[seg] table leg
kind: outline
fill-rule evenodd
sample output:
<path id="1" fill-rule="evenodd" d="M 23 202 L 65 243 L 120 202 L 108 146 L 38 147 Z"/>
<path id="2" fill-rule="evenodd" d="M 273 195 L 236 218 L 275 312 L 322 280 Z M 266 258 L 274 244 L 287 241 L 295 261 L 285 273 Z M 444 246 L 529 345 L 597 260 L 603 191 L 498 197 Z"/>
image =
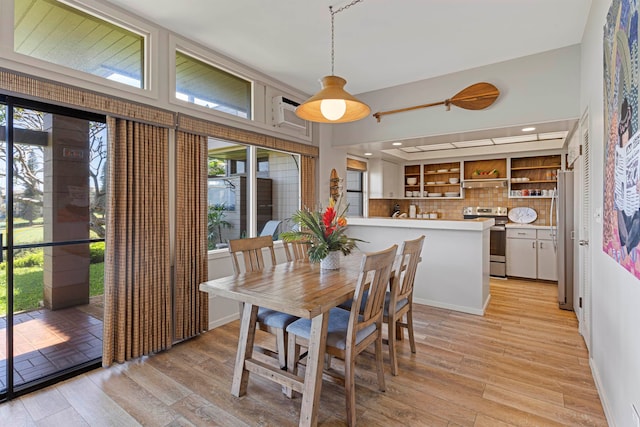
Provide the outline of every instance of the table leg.
<path id="1" fill-rule="evenodd" d="M 322 383 L 322 375 L 328 325 L 329 313 L 327 312 L 319 315 L 313 318 L 310 332 L 308 352 L 300 419 L 299 426 L 317 426 L 318 403 L 320 398 Z"/>
<path id="2" fill-rule="evenodd" d="M 249 371 L 245 369 L 245 360 L 250 359 L 252 355 L 254 344 L 258 306 L 246 303 L 245 302 L 241 321 L 239 338 L 232 387 L 232 394 L 237 397 L 245 395 L 248 383 L 249 375 Z"/>

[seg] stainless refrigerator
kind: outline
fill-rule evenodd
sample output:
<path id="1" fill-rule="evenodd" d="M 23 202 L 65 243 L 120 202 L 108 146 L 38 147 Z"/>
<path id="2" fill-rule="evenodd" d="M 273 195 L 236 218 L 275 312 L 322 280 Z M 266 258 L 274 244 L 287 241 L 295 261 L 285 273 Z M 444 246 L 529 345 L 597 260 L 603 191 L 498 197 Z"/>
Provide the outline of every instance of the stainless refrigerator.
<path id="1" fill-rule="evenodd" d="M 558 287 L 558 296 L 559 308 L 567 310 L 573 310 L 574 248 L 574 199 L 573 195 L 574 183 L 574 176 L 573 171 L 558 171 L 557 178 L 557 189 L 554 193 L 551 203 L 550 216 L 551 232 L 557 257 Z"/>

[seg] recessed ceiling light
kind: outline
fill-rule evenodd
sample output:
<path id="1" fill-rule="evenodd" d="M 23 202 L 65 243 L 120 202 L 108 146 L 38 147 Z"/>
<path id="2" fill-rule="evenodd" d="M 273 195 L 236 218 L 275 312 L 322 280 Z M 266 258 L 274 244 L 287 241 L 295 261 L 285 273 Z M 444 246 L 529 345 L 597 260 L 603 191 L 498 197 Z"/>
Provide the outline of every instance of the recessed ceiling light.
<path id="1" fill-rule="evenodd" d="M 371 156 L 374 154 L 370 152 L 365 152 L 364 155 L 367 156 Z"/>
<path id="2" fill-rule="evenodd" d="M 395 146 L 401 146 L 402 144 L 402 142 L 393 142 L 392 145 Z"/>
<path id="3" fill-rule="evenodd" d="M 526 127 L 521 129 L 523 130 L 521 131 L 526 132 L 530 132 L 535 130 L 537 128 L 533 127 Z"/>

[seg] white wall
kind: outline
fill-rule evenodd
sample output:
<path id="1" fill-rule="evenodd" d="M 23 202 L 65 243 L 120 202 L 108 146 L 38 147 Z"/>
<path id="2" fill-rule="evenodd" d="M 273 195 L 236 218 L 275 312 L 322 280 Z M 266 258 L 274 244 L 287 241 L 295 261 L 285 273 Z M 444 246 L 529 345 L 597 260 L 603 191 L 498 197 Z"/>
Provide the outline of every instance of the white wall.
<path id="1" fill-rule="evenodd" d="M 335 141 L 335 129 L 345 124 L 330 125 L 322 124 L 317 127 L 319 127 L 319 160 L 317 165 L 318 169 L 318 178 L 317 183 L 318 189 L 317 193 L 318 201 L 323 208 L 328 204 L 330 194 L 329 191 L 329 182 L 331 171 L 334 167 L 339 176 L 344 179 L 346 176 L 346 158 L 347 152 L 346 148 L 333 146 L 331 141 Z M 345 187 L 342 191 L 346 191 Z"/>
<path id="2" fill-rule="evenodd" d="M 602 251 L 603 221 L 594 220 L 589 243 L 592 253 L 592 340 L 591 363 L 610 426 L 632 426 L 632 403 L 640 410 L 640 281 Z M 589 131 L 591 144 L 592 184 L 591 196 L 594 219 L 597 210 L 602 211 L 603 203 L 604 128 L 603 95 L 603 28 L 611 0 L 593 0 L 590 15 L 581 46 L 581 111 L 588 108 L 590 120 Z"/>
<path id="3" fill-rule="evenodd" d="M 522 124 L 579 118 L 579 96 L 580 82 L 576 75 L 580 65 L 580 45 L 564 48 L 429 79 L 357 95 L 360 99 L 370 105 L 372 112 L 390 110 L 433 102 L 444 101 L 471 84 L 485 81 L 493 84 L 502 92 L 496 102 L 486 110 L 472 111 L 451 106 L 451 112 L 441 106 L 415 110 L 382 117 L 380 124 L 373 117 L 335 127 L 333 142 L 334 146 L 376 141 L 385 141 L 496 128 Z"/>

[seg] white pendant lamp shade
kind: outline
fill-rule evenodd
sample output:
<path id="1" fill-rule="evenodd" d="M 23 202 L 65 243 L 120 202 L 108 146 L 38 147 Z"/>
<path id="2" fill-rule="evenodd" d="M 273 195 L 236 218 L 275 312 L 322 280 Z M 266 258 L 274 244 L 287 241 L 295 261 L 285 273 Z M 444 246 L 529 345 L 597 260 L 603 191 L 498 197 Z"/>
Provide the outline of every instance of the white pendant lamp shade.
<path id="1" fill-rule="evenodd" d="M 308 121 L 324 123 L 345 123 L 359 120 L 370 114 L 370 110 L 369 106 L 363 103 L 343 89 L 346 84 L 346 80 L 337 76 L 332 75 L 323 77 L 321 80 L 322 89 L 315 95 L 310 98 L 304 103 L 297 107 L 295 112 L 298 117 Z"/>

